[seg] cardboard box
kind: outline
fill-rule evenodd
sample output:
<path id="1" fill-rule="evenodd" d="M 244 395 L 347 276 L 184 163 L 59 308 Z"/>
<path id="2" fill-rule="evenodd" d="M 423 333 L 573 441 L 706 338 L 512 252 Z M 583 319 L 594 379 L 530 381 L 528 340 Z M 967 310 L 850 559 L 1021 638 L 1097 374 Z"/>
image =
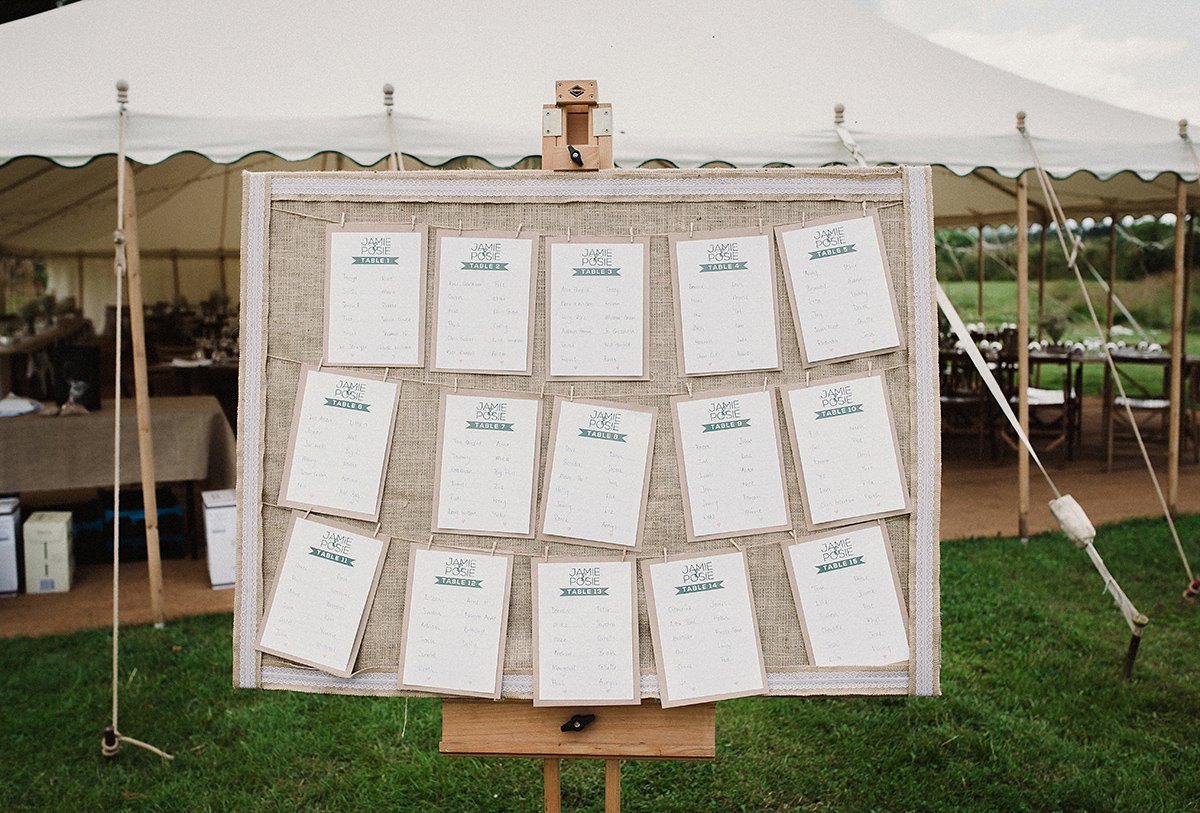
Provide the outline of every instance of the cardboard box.
<path id="1" fill-rule="evenodd" d="M 18 560 L 20 501 L 17 497 L 0 498 L 0 596 L 15 595 L 19 588 L 19 569 Z"/>
<path id="2" fill-rule="evenodd" d="M 26 581 L 26 593 L 66 592 L 70 590 L 73 577 L 74 561 L 72 545 L 72 513 L 64 511 L 39 511 L 30 515 L 23 525 Z"/>
<path id="3" fill-rule="evenodd" d="M 236 574 L 236 492 L 232 488 L 223 490 L 207 491 L 202 493 L 204 520 L 206 535 L 206 555 L 212 589 L 233 588 Z"/>

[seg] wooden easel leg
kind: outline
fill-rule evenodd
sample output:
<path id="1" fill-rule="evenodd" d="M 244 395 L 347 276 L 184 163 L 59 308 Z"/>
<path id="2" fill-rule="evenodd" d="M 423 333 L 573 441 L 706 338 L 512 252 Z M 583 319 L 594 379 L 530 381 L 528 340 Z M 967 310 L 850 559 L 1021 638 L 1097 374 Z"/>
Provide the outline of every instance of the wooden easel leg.
<path id="1" fill-rule="evenodd" d="M 620 777 L 621 763 L 620 759 L 607 759 L 605 763 L 605 813 L 619 813 L 621 806 L 621 782 Z"/>
<path id="2" fill-rule="evenodd" d="M 561 760 L 557 758 L 544 758 L 544 808 L 547 813 L 560 813 L 561 807 L 560 770 Z"/>

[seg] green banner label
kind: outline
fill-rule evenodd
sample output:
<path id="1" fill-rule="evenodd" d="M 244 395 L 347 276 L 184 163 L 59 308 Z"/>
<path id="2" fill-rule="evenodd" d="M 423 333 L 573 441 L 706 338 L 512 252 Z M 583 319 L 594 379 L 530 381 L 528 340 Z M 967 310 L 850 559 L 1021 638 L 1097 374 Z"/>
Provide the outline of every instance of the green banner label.
<path id="1" fill-rule="evenodd" d="M 852 404 L 829 409 L 819 410 L 815 412 L 817 420 L 862 412 L 863 408 L 863 404 Z"/>
<path id="2" fill-rule="evenodd" d="M 615 267 L 597 267 L 587 268 L 575 267 L 573 276 L 620 276 L 620 269 Z"/>
<path id="3" fill-rule="evenodd" d="M 719 589 L 723 589 L 723 580 L 713 581 L 689 584 L 676 587 L 677 595 L 709 591 Z"/>
<path id="4" fill-rule="evenodd" d="M 713 423 L 708 423 L 702 424 L 703 428 L 703 433 L 748 427 L 750 426 L 750 419 L 738 419 L 736 420 L 724 421 Z"/>
<path id="5" fill-rule="evenodd" d="M 583 437 L 606 440 L 624 443 L 628 433 L 619 433 L 580 428 L 578 436 Z"/>
<path id="6" fill-rule="evenodd" d="M 325 406 L 347 409 L 357 411 L 369 412 L 369 405 L 361 402 L 349 401 L 341 399 L 331 398 L 325 398 Z"/>
<path id="7" fill-rule="evenodd" d="M 699 269 L 700 273 L 736 270 L 747 270 L 747 261 L 739 261 L 735 262 L 726 262 L 706 264 L 701 264 Z"/>
<path id="8" fill-rule="evenodd" d="M 474 429 L 496 431 L 505 431 L 512 432 L 514 424 L 495 421 L 467 421 L 467 429 Z"/>
<path id="9" fill-rule="evenodd" d="M 846 568 L 863 564 L 863 556 L 857 556 L 852 558 L 831 562 L 826 564 L 818 565 L 817 570 L 818 574 Z"/>
<path id="10" fill-rule="evenodd" d="M 353 567 L 352 563 L 355 559 L 320 548 L 310 547 L 310 555 L 343 565 Z"/>
<path id="11" fill-rule="evenodd" d="M 839 255 L 851 253 L 855 251 L 855 244 L 844 245 L 831 247 L 809 252 L 811 260 L 819 259 Z"/>
<path id="12" fill-rule="evenodd" d="M 561 597 L 570 596 L 608 596 L 608 587 L 566 587 L 561 589 Z"/>
<path id="13" fill-rule="evenodd" d="M 462 270 L 502 271 L 508 270 L 508 262 L 475 262 L 463 261 Z"/>
<path id="14" fill-rule="evenodd" d="M 482 589 L 481 580 L 477 579 L 437 576 L 435 576 L 435 585 L 462 587 Z"/>
<path id="15" fill-rule="evenodd" d="M 398 264 L 398 258 L 386 256 L 352 256 L 352 264 Z"/>

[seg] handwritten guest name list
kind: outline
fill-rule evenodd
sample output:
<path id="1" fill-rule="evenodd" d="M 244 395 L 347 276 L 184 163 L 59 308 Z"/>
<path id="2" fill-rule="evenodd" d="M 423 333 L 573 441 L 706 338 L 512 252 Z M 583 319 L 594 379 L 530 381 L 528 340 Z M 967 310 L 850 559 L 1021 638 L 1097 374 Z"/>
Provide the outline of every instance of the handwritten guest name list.
<path id="1" fill-rule="evenodd" d="M 745 391 L 729 391 L 698 398 L 678 397 L 672 399 L 675 431 L 685 503 L 685 523 L 689 541 L 717 537 L 741 536 L 791 527 L 783 476 L 782 457 L 773 390 L 756 389 Z"/>
<path id="2" fill-rule="evenodd" d="M 691 240 L 686 235 L 670 235 L 670 245 L 680 344 L 680 363 L 683 375 L 702 375 L 742 371 L 780 369 L 780 347 L 775 289 L 774 250 L 769 234 L 739 232 L 710 232 Z"/>
<path id="3" fill-rule="evenodd" d="M 907 486 L 882 374 L 861 377 L 836 378 L 785 389 L 788 424 L 809 524 L 843 523 L 856 518 L 893 515 L 911 510 Z"/>
<path id="4" fill-rule="evenodd" d="M 907 660 L 910 656 L 903 600 L 894 563 L 889 555 L 887 536 L 881 522 L 815 538 L 786 548 L 787 562 L 811 664 L 817 666 L 881 666 Z"/>
<path id="5" fill-rule="evenodd" d="M 605 402 L 555 398 L 552 443 L 543 491 L 542 534 L 550 536 L 631 548 L 639 546 L 648 490 L 651 458 L 656 422 L 656 410 L 631 408 Z"/>
<path id="6" fill-rule="evenodd" d="M 443 391 L 439 433 L 441 438 L 436 465 L 436 478 L 433 530 L 473 534 L 524 537 L 533 537 L 533 505 L 541 435 L 541 398 L 495 392 L 462 392 L 455 394 Z"/>
<path id="7" fill-rule="evenodd" d="M 297 513 L 290 519 L 282 563 L 260 630 L 257 649 L 344 677 L 350 676 L 365 625 L 369 603 L 378 581 L 387 547 L 387 541 L 357 533 L 343 526 L 303 517 Z"/>
<path id="8" fill-rule="evenodd" d="M 478 554 L 412 545 L 409 556 L 409 576 L 404 612 L 399 684 L 403 688 L 499 699 L 513 556 Z"/>
<path id="9" fill-rule="evenodd" d="M 292 421 L 293 436 L 286 458 L 280 504 L 296 507 L 310 507 L 332 514 L 361 519 L 377 520 L 399 395 L 398 384 L 333 371 L 321 371 L 304 364 Z"/>
<path id="10" fill-rule="evenodd" d="M 468 371 L 513 374 L 532 374 L 532 309 L 536 262 L 537 234 L 528 234 L 522 238 L 501 237 L 485 232 L 475 232 L 462 235 L 440 232 L 437 245 L 437 305 L 435 317 L 433 369 L 441 371 Z"/>
<path id="11" fill-rule="evenodd" d="M 804 227 L 794 225 L 775 228 L 781 248 L 790 302 L 804 362 L 809 365 L 840 358 L 884 352 L 903 346 L 900 321 L 881 235 L 878 214 L 873 210 L 865 217 L 823 219 Z"/>
<path id="12" fill-rule="evenodd" d="M 559 378 L 601 377 L 623 379 L 646 378 L 647 347 L 646 343 L 649 239 L 642 238 L 634 242 L 585 238 L 585 242 L 565 242 L 560 239 L 548 238 L 549 276 L 547 287 L 547 343 L 550 377 Z"/>
<path id="13" fill-rule="evenodd" d="M 593 704 L 634 704 L 640 701 L 639 684 L 636 575 L 633 561 L 544 561 L 532 560 L 535 608 L 534 705 Z"/>
<path id="14" fill-rule="evenodd" d="M 765 671 L 745 556 L 740 551 L 667 561 L 642 560 L 643 579 L 646 583 L 662 706 L 666 707 L 762 693 L 766 688 Z"/>
<path id="15" fill-rule="evenodd" d="M 327 365 L 417 367 L 423 366 L 426 234 L 426 226 L 412 231 L 396 231 L 383 228 L 347 230 L 330 225 L 328 235 L 328 267 L 326 293 L 325 356 Z"/>

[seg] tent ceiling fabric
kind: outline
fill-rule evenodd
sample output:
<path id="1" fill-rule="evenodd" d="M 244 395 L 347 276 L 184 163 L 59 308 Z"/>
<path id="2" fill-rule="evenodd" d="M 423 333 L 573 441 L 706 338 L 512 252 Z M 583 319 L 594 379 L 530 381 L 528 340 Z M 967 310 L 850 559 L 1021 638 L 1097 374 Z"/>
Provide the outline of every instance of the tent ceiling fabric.
<path id="1" fill-rule="evenodd" d="M 942 48 L 873 16 L 848 0 L 749 0 L 735 9 L 716 0 L 696 0 L 683 6 L 659 0 L 614 0 L 571 27 L 568 6 L 543 0 L 511 5 L 473 0 L 452 5 L 430 0 L 357 0 L 335 7 L 313 0 L 88 0 L 0 26 L 0 72 L 7 86 L 0 118 L 0 246 L 18 250 L 75 251 L 111 247 L 115 167 L 97 157 L 117 152 L 116 79 L 129 81 L 128 155 L 138 163 L 139 212 L 145 250 L 237 249 L 240 169 L 323 168 L 334 151 L 362 166 L 377 166 L 389 149 L 381 86 L 394 84 L 400 150 L 430 166 L 473 155 L 502 167 L 540 153 L 540 108 L 551 100 L 555 79 L 597 79 L 601 101 L 614 104 L 614 154 L 621 167 L 663 162 L 687 168 L 706 164 L 819 166 L 854 161 L 833 128 L 833 107 L 846 105 L 846 127 L 869 163 L 935 165 L 935 212 L 940 226 L 1012 220 L 1014 177 L 1031 166 L 1029 151 L 1015 127 L 1015 113 L 1024 109 L 1031 134 L 1070 215 L 1161 213 L 1172 209 L 1174 175 L 1194 181 L 1198 170 L 1174 122 L 1130 111 L 1034 83 Z"/>

